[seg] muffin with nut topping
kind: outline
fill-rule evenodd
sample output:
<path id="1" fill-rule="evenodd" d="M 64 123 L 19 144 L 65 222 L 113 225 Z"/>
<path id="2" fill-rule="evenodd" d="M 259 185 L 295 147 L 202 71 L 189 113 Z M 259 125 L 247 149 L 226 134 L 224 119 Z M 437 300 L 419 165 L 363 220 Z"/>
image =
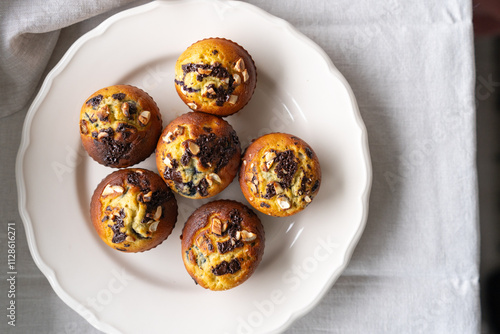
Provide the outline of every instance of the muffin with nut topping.
<path id="1" fill-rule="evenodd" d="M 138 163 L 150 156 L 154 150 L 162 129 L 162 121 L 160 112 L 153 98 L 137 87 L 126 85 L 116 85 L 101 89 L 90 96 L 82 106 L 80 114 L 80 133 L 82 142 L 85 149 L 94 160 L 103 165 L 117 168 L 128 167 Z"/>
<path id="2" fill-rule="evenodd" d="M 141 252 L 149 250 L 161 244 L 171 234 L 177 219 L 177 202 L 172 192 L 158 175 L 151 171 L 144 169 L 122 169 L 112 173 L 103 179 L 95 190 L 91 200 L 90 211 L 92 223 L 99 236 L 108 246 L 123 252 Z"/>
<path id="3" fill-rule="evenodd" d="M 180 97 L 192 110 L 204 112 L 220 116 L 227 116 L 235 113 L 244 107 L 249 101 L 253 95 L 257 79 L 256 67 L 252 58 L 244 48 L 229 40 L 221 38 L 209 38 L 197 42 L 192 45 L 180 55 L 175 66 L 175 87 Z"/>
<path id="4" fill-rule="evenodd" d="M 207 198 L 218 194 L 230 184 L 236 175 L 239 167 L 241 151 L 240 142 L 236 133 L 228 122 L 218 117 L 208 114 L 197 112 L 189 112 L 178 117 L 165 127 L 159 140 L 156 151 L 156 163 L 159 172 L 169 187 L 182 196 L 194 199 Z"/>
<path id="5" fill-rule="evenodd" d="M 250 208 L 236 201 L 220 200 L 208 203 L 195 210 L 185 224 L 181 235 L 182 257 L 186 270 L 196 283 L 207 289 L 214 290 L 225 290 L 233 288 L 245 282 L 254 272 L 262 259 L 265 243 L 264 230 L 259 218 Z"/>
<path id="6" fill-rule="evenodd" d="M 321 179 L 321 171 L 318 157 L 310 146 L 303 140 L 293 135 L 282 133 L 271 133 L 258 138 L 251 143 L 244 153 L 240 170 L 239 179 L 240 186 L 245 197 L 254 208 L 267 215 L 283 217 L 295 214 L 306 208 L 313 200 L 319 190 Z"/>

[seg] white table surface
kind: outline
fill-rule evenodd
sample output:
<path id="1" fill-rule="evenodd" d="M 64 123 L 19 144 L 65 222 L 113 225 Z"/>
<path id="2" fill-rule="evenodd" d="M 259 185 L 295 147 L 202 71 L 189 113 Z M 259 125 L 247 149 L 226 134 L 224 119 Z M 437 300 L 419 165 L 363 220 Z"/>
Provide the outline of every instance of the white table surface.
<path id="1" fill-rule="evenodd" d="M 352 87 L 368 131 L 374 176 L 368 221 L 365 231 L 346 270 L 316 308 L 293 324 L 285 333 L 478 333 L 480 329 L 479 286 L 479 253 L 475 151 L 475 101 L 483 97 L 474 92 L 473 42 L 470 0 L 397 0 L 381 1 L 359 0 L 250 0 L 249 2 L 289 22 L 323 48 Z M 98 8 L 90 6 L 83 8 L 85 20 L 62 29 L 55 39 L 56 43 L 40 78 L 27 85 L 7 68 L 9 54 L 0 54 L 0 84 L 5 93 L 6 82 L 14 82 L 10 87 L 13 93 L 22 92 L 14 105 L 10 99 L 0 109 L 0 128 L 0 224 L 0 257 L 4 258 L 0 267 L 0 304 L 4 314 L 0 318 L 0 333 L 98 333 L 95 329 L 59 299 L 34 263 L 29 252 L 21 219 L 18 214 L 14 167 L 23 121 L 30 103 L 47 72 L 56 64 L 73 41 L 114 13 L 147 2 L 143 1 L 117 6 L 118 1 L 101 1 L 108 4 Z M 10 222 L 16 229 L 16 327 L 7 325 L 7 226 Z M 36 18 L 51 14 L 25 2 L 18 6 L 0 5 L 1 21 L 14 10 L 23 13 L 18 22 L 31 15 Z M 7 30 L 6 25 L 0 25 L 4 41 Z M 41 19 L 38 32 L 43 31 L 43 23 L 51 20 Z M 70 23 L 61 20 L 62 27 Z"/>

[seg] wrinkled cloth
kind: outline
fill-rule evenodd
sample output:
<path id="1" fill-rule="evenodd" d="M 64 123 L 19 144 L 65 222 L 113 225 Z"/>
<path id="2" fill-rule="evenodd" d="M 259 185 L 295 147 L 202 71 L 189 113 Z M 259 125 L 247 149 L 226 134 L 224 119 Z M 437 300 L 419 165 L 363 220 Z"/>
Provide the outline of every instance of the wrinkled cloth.
<path id="1" fill-rule="evenodd" d="M 476 169 L 475 164 L 475 101 L 474 80 L 472 9 L 471 0 L 392 0 L 380 2 L 367 0 L 250 0 L 248 2 L 286 20 L 323 48 L 352 87 L 368 132 L 373 169 L 373 184 L 367 225 L 348 267 L 333 287 L 312 311 L 292 324 L 285 333 L 476 333 L 480 332 L 479 279 L 479 254 Z M 0 2 L 0 98 L 0 138 L 1 158 L 0 211 L 3 217 L 0 235 L 1 254 L 7 255 L 7 223 L 14 223 L 17 229 L 17 324 L 15 328 L 8 326 L 4 314 L 0 326 L 1 333 L 98 333 L 94 328 L 58 298 L 31 258 L 17 207 L 15 192 L 14 161 L 19 144 L 24 116 L 43 78 L 76 39 L 114 13 L 144 3 L 121 0 L 85 1 L 25 0 Z M 7 305 L 7 281 L 2 278 L 0 285 L 0 305 Z"/>

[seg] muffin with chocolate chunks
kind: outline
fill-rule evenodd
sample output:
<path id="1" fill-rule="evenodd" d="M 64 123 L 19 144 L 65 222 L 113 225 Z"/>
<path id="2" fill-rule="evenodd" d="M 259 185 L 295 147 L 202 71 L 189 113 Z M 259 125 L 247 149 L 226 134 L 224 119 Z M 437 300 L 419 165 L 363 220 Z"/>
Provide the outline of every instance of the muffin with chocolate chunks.
<path id="1" fill-rule="evenodd" d="M 207 198 L 218 194 L 231 183 L 237 173 L 240 161 L 241 149 L 240 143 L 236 133 L 228 122 L 216 116 L 198 112 L 190 112 L 180 116 L 172 121 L 163 131 L 158 143 L 156 153 L 156 163 L 159 172 L 169 187 L 182 196 L 194 199 Z"/>
<path id="2" fill-rule="evenodd" d="M 227 116 L 235 113 L 244 107 L 249 101 L 253 95 L 257 79 L 257 72 L 253 59 L 243 47 L 229 40 L 221 38 L 208 38 L 195 43 L 180 55 L 175 65 L 175 87 L 180 97 L 192 110 L 204 112 L 220 116 Z"/>
<path id="3" fill-rule="evenodd" d="M 189 274 L 197 284 L 207 289 L 214 290 L 225 290 L 233 288 L 241 284 L 249 278 L 258 266 L 263 256 L 265 241 L 264 229 L 257 215 L 248 207 L 236 201 L 220 200 L 208 203 L 195 210 L 186 222 L 181 235 L 182 253 L 183 262 Z"/>
<path id="4" fill-rule="evenodd" d="M 318 157 L 309 145 L 301 139 L 293 135 L 282 133 L 271 133 L 258 138 L 249 145 L 244 154 L 239 176 L 240 186 L 245 197 L 252 206 L 261 212 L 271 216 L 288 216 L 298 213 L 311 203 L 319 190 L 321 179 L 321 171 Z"/>
<path id="5" fill-rule="evenodd" d="M 99 236 L 108 246 L 123 252 L 142 252 L 153 248 L 162 243 L 171 234 L 177 219 L 177 202 L 172 192 L 158 175 L 151 171 L 143 169 L 122 169 L 112 173 L 103 179 L 95 190 L 91 201 L 90 212 L 93 225 Z"/>
<path id="6" fill-rule="evenodd" d="M 138 163 L 151 155 L 154 150 L 162 129 L 162 121 L 160 112 L 154 100 L 145 92 L 137 87 L 126 85 L 116 85 L 101 89 L 90 96 L 82 106 L 80 114 L 80 133 L 82 142 L 85 149 L 94 160 L 103 165 L 117 168 L 128 167 Z"/>

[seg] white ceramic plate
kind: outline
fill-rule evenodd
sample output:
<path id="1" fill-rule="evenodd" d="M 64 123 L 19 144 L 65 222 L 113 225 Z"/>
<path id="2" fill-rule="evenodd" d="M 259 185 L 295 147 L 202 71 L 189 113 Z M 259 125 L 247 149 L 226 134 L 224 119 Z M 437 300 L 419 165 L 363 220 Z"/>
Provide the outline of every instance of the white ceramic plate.
<path id="1" fill-rule="evenodd" d="M 60 298 L 100 330 L 111 333 L 220 333 L 274 333 L 283 331 L 296 319 L 313 308 L 330 288 L 345 267 L 363 230 L 367 216 L 371 171 L 366 132 L 351 89 L 323 51 L 287 23 L 251 5 L 238 1 L 184 1 L 154 2 L 115 15 L 77 41 L 47 77 L 26 118 L 17 163 L 17 175 L 20 213 L 23 219 L 32 256 Z M 321 163 L 323 178 L 319 194 L 306 210 L 289 218 L 272 218 L 260 215 L 266 231 L 266 247 L 263 261 L 252 277 L 242 285 L 230 291 L 212 292 L 195 285 L 182 265 L 179 238 L 183 224 L 193 210 L 209 200 L 195 201 L 178 197 L 180 214 L 177 225 L 170 238 L 154 250 L 140 254 L 123 254 L 104 245 L 94 232 L 89 219 L 89 200 L 95 187 L 112 169 L 101 166 L 88 157 L 81 146 L 78 125 L 80 107 L 89 95 L 102 87 L 122 83 L 136 85 L 149 92 L 160 106 L 165 125 L 177 116 L 188 111 L 175 92 L 173 68 L 178 55 L 196 40 L 215 36 L 229 38 L 244 46 L 253 57 L 258 68 L 258 84 L 252 100 L 243 110 L 227 119 L 234 126 L 245 148 L 251 139 L 268 132 L 277 131 L 292 133 L 304 139 L 315 149 Z M 218 198 L 230 198 L 246 203 L 237 183 L 233 182 Z M 155 170 L 154 158 L 150 157 L 138 166 Z"/>

